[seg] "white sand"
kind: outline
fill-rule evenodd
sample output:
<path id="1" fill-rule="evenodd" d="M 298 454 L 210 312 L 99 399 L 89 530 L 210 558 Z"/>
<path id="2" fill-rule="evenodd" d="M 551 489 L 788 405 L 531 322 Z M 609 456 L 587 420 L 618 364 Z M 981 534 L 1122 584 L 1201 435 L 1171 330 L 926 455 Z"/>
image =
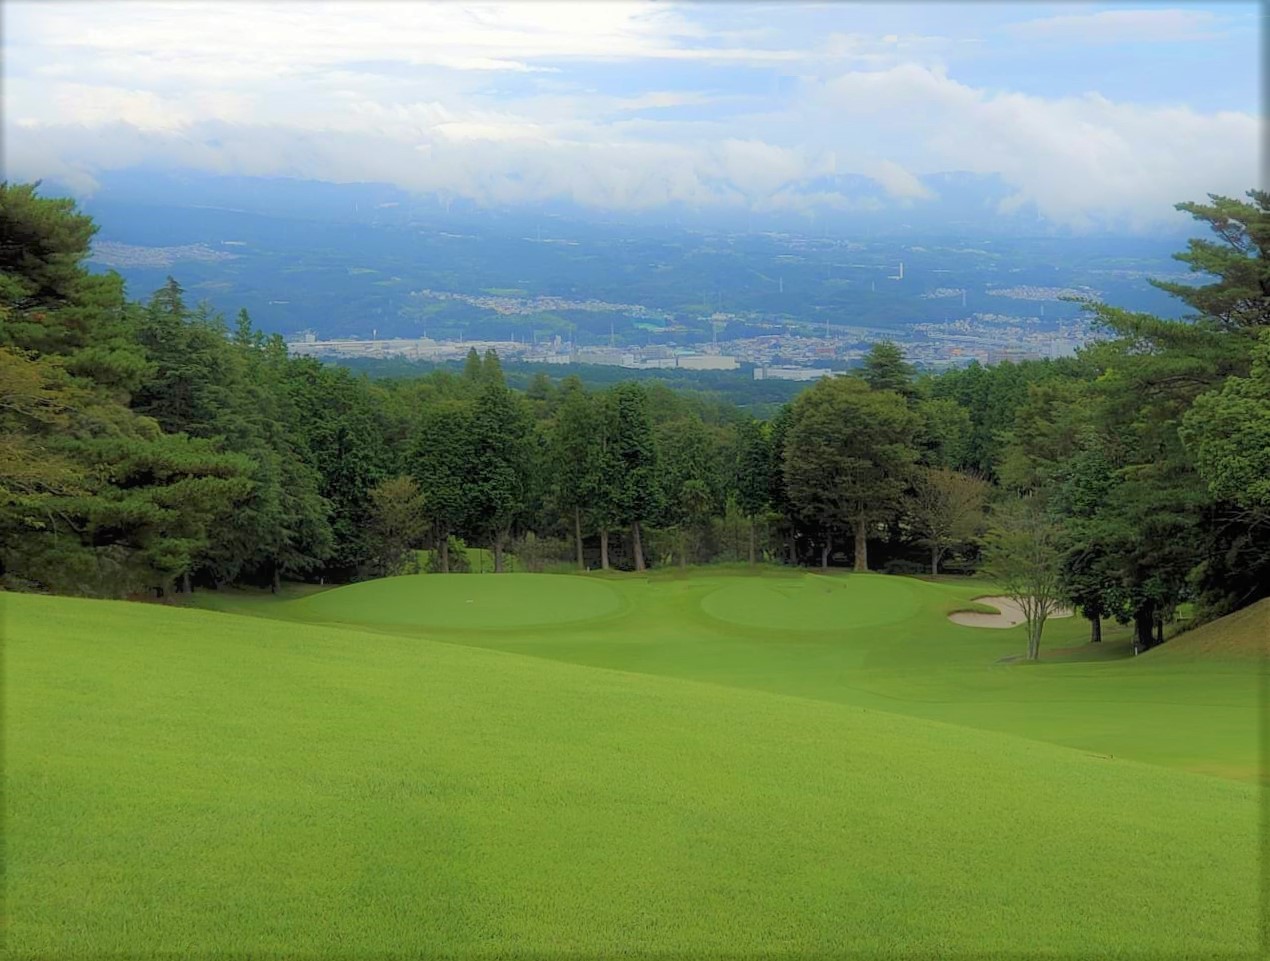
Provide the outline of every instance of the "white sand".
<path id="1" fill-rule="evenodd" d="M 998 608 L 1000 612 L 995 614 L 964 611 L 953 613 L 947 616 L 955 623 L 967 626 L 993 628 L 1011 628 L 1023 623 L 1026 619 L 1019 605 L 1009 597 L 998 596 L 975 597 L 974 602 Z M 1068 608 L 1061 608 L 1049 616 L 1054 618 L 1071 617 L 1074 612 Z"/>

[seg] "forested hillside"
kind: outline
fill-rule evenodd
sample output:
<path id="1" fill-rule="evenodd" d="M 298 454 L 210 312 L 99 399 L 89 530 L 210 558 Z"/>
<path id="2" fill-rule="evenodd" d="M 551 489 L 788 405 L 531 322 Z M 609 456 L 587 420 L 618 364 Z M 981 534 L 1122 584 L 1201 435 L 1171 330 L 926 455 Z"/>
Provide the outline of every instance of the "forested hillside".
<path id="1" fill-rule="evenodd" d="M 280 337 L 263 337 L 244 311 L 232 322 L 187 298 L 173 278 L 144 303 L 129 301 L 118 274 L 92 275 L 84 267 L 95 225 L 68 201 L 41 198 L 33 185 L 3 184 L 0 191 L 0 559 L 5 588 L 101 596 L 158 596 L 237 583 L 277 585 L 281 578 L 348 581 L 407 570 L 424 547 L 432 570 L 463 569 L 463 543 L 491 548 L 500 571 L 510 550 L 531 570 L 558 563 L 608 568 L 761 559 L 911 573 L 998 567 L 1029 550 L 1096 629 L 1103 617 L 1133 623 L 1139 646 L 1154 646 L 1182 602 L 1212 614 L 1245 606 L 1270 592 L 1270 277 L 1266 264 L 1270 194 L 1181 205 L 1214 233 L 1177 256 L 1201 275 L 1201 285 L 1160 284 L 1195 312 L 1178 322 L 1087 303 L 1111 336 L 1067 360 L 979 366 L 918 379 L 894 345 L 876 344 L 860 377 L 826 378 L 761 422 L 727 401 L 632 381 L 590 391 L 575 377 L 536 376 L 523 391 L 510 388 L 495 355 L 469 355 L 464 371 L 378 381 L 288 353 Z"/>

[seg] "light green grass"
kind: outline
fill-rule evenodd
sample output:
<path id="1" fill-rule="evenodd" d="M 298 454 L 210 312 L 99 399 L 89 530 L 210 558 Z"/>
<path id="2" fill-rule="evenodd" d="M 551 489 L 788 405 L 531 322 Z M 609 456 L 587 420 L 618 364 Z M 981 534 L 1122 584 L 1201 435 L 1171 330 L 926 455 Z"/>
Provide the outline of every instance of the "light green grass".
<path id="1" fill-rule="evenodd" d="M 415 628 L 447 628 L 469 630 L 536 627 L 597 618 L 621 610 L 622 597 L 603 581 L 513 573 L 498 576 L 404 576 L 372 580 L 308 596 L 289 605 L 288 616 L 320 622 Z"/>
<path id="2" fill-rule="evenodd" d="M 1041 664 L 1005 662 L 1026 650 L 1024 628 L 980 629 L 949 623 L 948 612 L 976 607 L 971 598 L 992 593 L 992 586 L 967 578 L 934 581 L 869 574 L 813 574 L 772 567 L 750 572 L 739 566 L 631 575 L 501 575 L 507 594 L 533 594 L 526 586 L 538 583 L 555 594 L 562 583 L 583 590 L 602 583 L 622 597 L 622 613 L 593 621 L 486 631 L 426 627 L 426 595 L 404 578 L 400 603 L 418 608 L 419 627 L 407 628 L 391 602 L 359 605 L 359 626 L 584 664 L 800 696 L 965 725 L 1136 760 L 1250 780 L 1259 777 L 1258 706 L 1264 663 L 1164 656 L 1170 645 L 1143 657 L 1131 658 L 1126 630 L 1108 622 L 1101 645 L 1087 644 L 1088 624 L 1081 618 L 1051 620 L 1045 630 Z M 227 604 L 221 606 L 283 619 L 307 619 L 316 597 L 298 602 Z M 496 582 L 499 577 L 435 577 L 456 592 L 475 581 Z M 351 607 L 358 592 L 376 590 L 371 583 L 332 590 Z M 833 618 L 841 617 L 842 629 L 832 630 Z"/>
<path id="3" fill-rule="evenodd" d="M 1145 657 L 1016 665 L 999 663 L 1022 644 L 1022 632 L 959 628 L 944 616 L 984 590 L 980 584 L 875 577 L 698 571 L 637 576 L 408 577 L 280 598 L 241 591 L 195 596 L 218 611 L 4 594 L 7 954 L 16 958 L 179 957 L 681 957 L 845 955 L 855 957 L 1212 957 L 1256 950 L 1259 792 L 1253 777 L 1257 720 L 1256 662 Z M 1075 646 L 1085 627 L 1074 619 L 1046 631 L 1050 646 Z M 883 591 L 908 591 L 903 616 L 878 624 Z M 779 618 L 790 596 L 808 597 L 806 624 Z M 505 613 L 516 609 L 540 625 L 509 631 Z M 470 609 L 497 623 L 461 622 Z"/>
<path id="4" fill-rule="evenodd" d="M 702 597 L 701 606 L 707 615 L 734 625 L 781 631 L 829 631 L 837 633 L 905 621 L 913 617 L 920 606 L 921 584 L 902 578 L 877 578 L 867 592 L 856 590 L 856 582 L 839 577 L 809 575 L 797 578 L 769 579 L 738 578 L 734 583 L 719 587 Z"/>

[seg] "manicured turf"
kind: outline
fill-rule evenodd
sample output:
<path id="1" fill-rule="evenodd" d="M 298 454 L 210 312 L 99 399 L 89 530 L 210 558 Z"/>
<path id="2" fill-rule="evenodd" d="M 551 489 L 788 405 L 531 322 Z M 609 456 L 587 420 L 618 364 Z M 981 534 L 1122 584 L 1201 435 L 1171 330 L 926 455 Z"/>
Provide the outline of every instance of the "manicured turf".
<path id="1" fill-rule="evenodd" d="M 838 577 L 810 575 L 804 577 L 762 580 L 745 579 L 717 588 L 704 596 L 700 605 L 708 615 L 732 624 L 784 631 L 831 631 L 836 633 L 908 620 L 918 611 L 921 582 L 900 578 L 876 578 L 866 593 L 858 590 L 856 581 Z"/>
<path id="2" fill-rule="evenodd" d="M 1224 663 L 1232 663 L 1264 660 L 1270 653 L 1270 599 L 1266 599 L 1218 620 L 1205 624 L 1179 635 L 1167 644 L 1148 652 L 1147 656 L 1155 663 L 1182 659 Z"/>
<path id="3" fill-rule="evenodd" d="M 1258 911 L 1257 686 L 1261 663 L 1162 656 L 1008 664 L 999 660 L 1022 646 L 1022 630 L 978 630 L 949 624 L 946 613 L 985 591 L 982 584 L 839 575 L 828 589 L 815 574 L 712 572 L 611 578 L 519 575 L 402 578 L 294 598 L 226 594 L 198 600 L 253 615 L 5 594 L 7 953 L 20 958 L 172 957 L 561 956 L 932 956 L 1208 957 L 1256 950 Z M 914 602 L 901 617 L 826 630 L 835 604 L 848 621 L 852 596 L 866 609 L 897 582 Z M 782 591 L 814 595 L 806 627 L 764 614 L 761 596 L 783 611 Z M 498 610 L 552 617 L 562 606 L 574 620 L 510 631 Z M 1076 618 L 1047 634 L 1047 645 L 1074 647 L 1085 628 Z M 488 630 L 443 624 L 468 609 L 495 619 Z"/>
<path id="4" fill-rule="evenodd" d="M 332 612 L 329 618 L 379 631 L 420 636 L 601 667 L 719 683 L 940 720 L 1158 764 L 1255 781 L 1260 758 L 1257 718 L 1262 664 L 1246 657 L 1195 659 L 1166 654 L 1169 648 L 1132 658 L 1125 629 L 1108 622 L 1102 645 L 1087 644 L 1088 624 L 1081 618 L 1054 620 L 1046 626 L 1041 664 L 1006 663 L 1026 650 L 1024 628 L 980 629 L 950 623 L 948 612 L 979 607 L 971 599 L 992 592 L 991 585 L 971 580 L 929 581 L 880 575 L 820 574 L 765 568 L 757 575 L 742 568 L 657 572 L 647 576 L 613 575 L 427 575 L 393 581 L 393 595 L 349 613 Z M 621 600 L 621 609 L 603 620 L 483 631 L 427 625 L 427 581 L 452 600 L 466 599 L 479 581 L 516 598 L 534 597 L 536 583 L 556 598 L 575 590 L 580 606 L 594 585 L 608 586 Z M 242 592 L 196 594 L 197 603 L 282 619 L 314 620 L 314 602 L 376 588 L 369 583 L 293 601 Z M 899 596 L 889 623 L 860 624 L 889 616 L 878 598 Z M 835 612 L 843 619 L 843 630 L 825 629 Z M 790 598 L 807 601 L 805 616 Z"/>
<path id="5" fill-rule="evenodd" d="M 621 610 L 622 598 L 607 584 L 598 580 L 513 573 L 497 576 L 405 576 L 362 582 L 309 596 L 292 604 L 287 616 L 308 620 L 399 627 L 456 628 L 464 630 L 552 625 L 595 618 Z"/>

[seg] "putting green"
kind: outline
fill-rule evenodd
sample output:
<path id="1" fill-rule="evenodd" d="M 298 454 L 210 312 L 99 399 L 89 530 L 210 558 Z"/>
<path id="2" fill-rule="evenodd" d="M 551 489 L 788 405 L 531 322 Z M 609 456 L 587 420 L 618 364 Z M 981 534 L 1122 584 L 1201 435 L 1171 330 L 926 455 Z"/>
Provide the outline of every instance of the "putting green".
<path id="1" fill-rule="evenodd" d="M 903 578 L 865 574 L 830 577 L 810 574 L 799 578 L 764 581 L 746 580 L 727 585 L 705 596 L 701 604 L 703 610 L 712 617 L 732 624 L 775 630 L 804 631 L 837 631 L 891 624 L 911 618 L 921 607 L 914 582 Z"/>
<path id="2" fill-rule="evenodd" d="M 582 621 L 616 612 L 623 608 L 620 595 L 605 583 L 580 576 L 529 574 L 505 574 L 497 576 L 443 575 L 393 577 L 364 582 L 317 594 L 291 603 L 289 615 L 303 620 L 395 627 L 480 629 L 526 627 Z"/>

